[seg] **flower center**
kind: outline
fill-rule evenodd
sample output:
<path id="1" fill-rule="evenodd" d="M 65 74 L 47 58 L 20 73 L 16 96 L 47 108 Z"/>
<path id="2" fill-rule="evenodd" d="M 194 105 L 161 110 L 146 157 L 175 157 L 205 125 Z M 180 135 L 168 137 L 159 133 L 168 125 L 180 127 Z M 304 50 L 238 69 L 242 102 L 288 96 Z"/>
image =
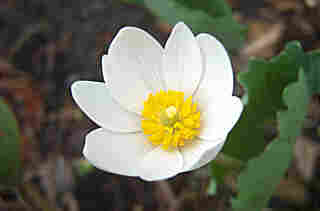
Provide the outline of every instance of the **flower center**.
<path id="1" fill-rule="evenodd" d="M 184 92 L 169 90 L 167 91 L 161 91 L 155 94 L 150 94 L 148 98 L 144 103 L 144 107 L 142 113 L 143 118 L 142 119 L 141 124 L 144 134 L 148 135 L 148 139 L 154 146 L 162 146 L 163 149 L 168 150 L 174 148 L 181 147 L 193 140 L 196 135 L 198 135 L 200 126 L 200 113 L 197 108 L 197 104 L 192 102 L 192 95 L 185 100 L 184 99 Z"/>
<path id="2" fill-rule="evenodd" d="M 176 107 L 172 106 L 169 106 L 165 111 L 166 116 L 170 119 L 172 119 L 176 116 L 177 112 L 177 111 Z"/>
<path id="3" fill-rule="evenodd" d="M 177 110 L 175 106 L 169 106 L 169 107 L 165 109 L 161 112 L 160 113 L 160 122 L 164 125 L 168 126 L 172 126 L 177 120 L 178 122 L 178 119 Z"/>

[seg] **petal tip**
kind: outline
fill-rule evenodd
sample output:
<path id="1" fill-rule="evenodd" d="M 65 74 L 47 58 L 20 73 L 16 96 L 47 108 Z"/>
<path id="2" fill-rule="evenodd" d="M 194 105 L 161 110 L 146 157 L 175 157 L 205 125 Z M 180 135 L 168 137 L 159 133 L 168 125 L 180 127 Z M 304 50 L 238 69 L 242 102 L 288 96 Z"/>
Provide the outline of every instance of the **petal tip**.
<path id="1" fill-rule="evenodd" d="M 216 45 L 223 49 L 228 56 L 228 53 L 222 42 L 216 37 L 208 33 L 201 33 L 196 36 L 197 41 L 198 40 L 203 40 L 211 43 L 212 46 Z"/>
<path id="2" fill-rule="evenodd" d="M 75 96 L 79 90 L 79 84 L 83 83 L 80 81 L 76 81 L 72 83 L 70 87 L 71 93 L 71 94 L 74 100 L 75 99 L 76 101 L 76 96 Z"/>
<path id="3" fill-rule="evenodd" d="M 172 32 L 177 31 L 181 32 L 182 31 L 187 32 L 193 34 L 193 33 L 190 27 L 183 22 L 179 21 L 181 22 L 175 23 L 177 24 L 173 27 Z"/>
<path id="4" fill-rule="evenodd" d="M 175 26 L 186 26 L 186 24 L 182 21 L 180 21 L 176 23 Z"/>
<path id="5" fill-rule="evenodd" d="M 119 30 L 114 39 L 115 40 L 120 38 L 121 40 L 123 36 L 127 36 L 134 33 L 140 33 L 145 35 L 149 37 L 152 35 L 150 35 L 144 30 L 137 27 L 131 26 L 127 26 L 123 27 Z M 114 41 L 111 43 L 112 44 Z"/>

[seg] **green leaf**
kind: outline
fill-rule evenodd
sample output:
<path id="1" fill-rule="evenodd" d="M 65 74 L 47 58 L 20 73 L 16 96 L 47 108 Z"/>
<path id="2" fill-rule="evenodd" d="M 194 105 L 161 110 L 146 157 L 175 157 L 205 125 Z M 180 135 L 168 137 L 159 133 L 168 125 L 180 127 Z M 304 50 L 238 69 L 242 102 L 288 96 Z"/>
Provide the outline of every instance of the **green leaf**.
<path id="1" fill-rule="evenodd" d="M 240 172 L 244 167 L 245 166 L 243 162 L 239 160 L 235 159 L 220 152 L 216 158 L 211 163 L 211 174 L 216 183 L 220 183 L 221 184 L 225 182 L 225 176 L 229 174 Z"/>
<path id="2" fill-rule="evenodd" d="M 284 102 L 288 105 L 288 110 L 278 113 L 279 126 L 280 134 L 278 138 L 270 144 L 262 155 L 249 161 L 248 164 L 247 169 L 241 173 L 238 179 L 238 187 L 239 193 L 237 199 L 232 201 L 232 205 L 235 210 L 246 210 L 253 211 L 260 210 L 266 206 L 268 201 L 283 177 L 291 161 L 293 148 L 296 138 L 300 133 L 307 111 L 307 107 L 309 100 L 303 71 L 300 71 L 299 77 L 299 81 L 288 86 L 283 93 Z"/>
<path id="3" fill-rule="evenodd" d="M 303 124 L 305 117 L 309 101 L 308 94 L 308 87 L 305 81 L 305 73 L 302 71 L 300 71 L 299 78 L 299 82 L 289 86 L 284 90 L 283 95 L 284 100 L 289 107 L 287 111 L 279 112 L 277 116 L 279 120 L 279 124 L 278 125 L 280 133 L 279 134 L 279 138 L 282 140 L 287 140 L 291 142 L 295 142 L 296 137 L 300 135 Z"/>
<path id="4" fill-rule="evenodd" d="M 230 7 L 226 4 L 225 0 L 201 0 L 197 1 L 191 0 L 174 0 L 177 2 L 189 8 L 190 9 L 196 9 L 201 10 L 205 12 L 213 17 L 219 17 L 228 16 L 232 16 L 232 11 Z"/>
<path id="5" fill-rule="evenodd" d="M 182 21 L 192 28 L 193 32 L 200 33 L 208 32 L 214 35 L 230 50 L 236 49 L 242 46 L 245 36 L 247 30 L 244 26 L 237 23 L 233 20 L 231 10 L 222 0 L 200 1 L 201 3 L 197 1 L 185 0 L 187 1 L 179 0 L 145 0 L 145 6 L 155 13 L 156 15 L 165 20 L 171 25 L 175 25 L 177 22 Z"/>
<path id="6" fill-rule="evenodd" d="M 291 145 L 287 142 L 283 142 L 276 140 L 271 143 L 268 150 L 259 157 L 251 160 L 248 163 L 248 168 L 239 175 L 238 182 L 238 186 L 239 194 L 237 199 L 232 200 L 232 205 L 235 210 L 251 211 L 255 211 L 260 210 L 265 207 L 270 197 L 274 191 L 279 182 L 282 178 L 291 160 L 292 149 Z"/>
<path id="7" fill-rule="evenodd" d="M 214 159 L 211 163 L 211 175 L 215 182 L 221 184 L 225 183 L 225 181 L 224 179 L 226 175 L 231 174 L 231 172 L 234 170 L 228 166 L 226 166 L 216 162 Z"/>
<path id="8" fill-rule="evenodd" d="M 226 143 L 223 149 L 223 152 L 228 155 L 244 161 L 246 161 L 258 155 L 263 152 L 267 143 L 264 138 L 264 129 L 267 122 L 271 122 L 275 120 L 277 111 L 286 108 L 281 95 L 284 89 L 288 84 L 297 80 L 297 75 L 300 68 L 304 61 L 304 53 L 298 42 L 291 42 L 286 47 L 286 48 L 279 56 L 275 57 L 269 61 L 254 59 L 249 62 L 249 68 L 248 72 L 243 72 L 239 74 L 239 80 L 246 90 L 248 97 L 247 103 L 240 119 L 229 135 Z"/>
<path id="9" fill-rule="evenodd" d="M 21 171 L 20 148 L 20 137 L 17 122 L 13 114 L 10 110 L 7 104 L 0 98 L 0 185 L 16 185 L 20 181 Z"/>
<path id="10" fill-rule="evenodd" d="M 320 92 L 320 50 L 316 50 L 307 54 L 304 66 L 305 76 L 306 74 L 306 79 L 308 87 L 308 92 L 310 96 L 317 93 L 318 95 Z"/>

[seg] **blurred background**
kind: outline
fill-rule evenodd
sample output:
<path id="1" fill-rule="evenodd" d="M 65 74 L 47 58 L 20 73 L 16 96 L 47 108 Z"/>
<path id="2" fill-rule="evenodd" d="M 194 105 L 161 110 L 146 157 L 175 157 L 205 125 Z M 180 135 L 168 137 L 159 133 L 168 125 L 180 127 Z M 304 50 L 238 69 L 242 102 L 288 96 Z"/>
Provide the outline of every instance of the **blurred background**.
<path id="1" fill-rule="evenodd" d="M 72 100 L 70 93 L 70 84 L 77 80 L 91 80 L 102 81 L 101 66 L 100 60 L 117 31 L 124 26 L 137 26 L 147 31 L 164 44 L 171 30 L 170 21 L 160 18 L 156 11 L 136 1 L 96 0 L 0 0 L 0 95 L 12 110 L 18 122 L 21 137 L 20 156 L 22 160 L 23 184 L 19 188 L 23 198 L 12 190 L 0 188 L 0 211 L 12 210 L 79 211 L 147 211 L 168 210 L 172 211 L 215 210 L 219 211 L 230 210 L 229 198 L 235 194 L 234 178 L 226 178 L 225 185 L 217 184 L 216 194 L 210 194 L 210 170 L 208 166 L 192 172 L 183 174 L 167 181 L 148 183 L 138 179 L 110 174 L 96 169 L 83 160 L 81 152 L 83 147 L 85 134 L 96 127 L 79 109 Z M 245 31 L 245 36 L 226 38 L 229 32 L 215 34 L 226 43 L 231 55 L 235 73 L 247 70 L 248 58 L 253 57 L 270 58 L 278 54 L 289 40 L 299 40 L 306 52 L 320 47 L 320 0 L 226 0 L 227 5 L 232 8 L 232 17 L 242 26 L 241 31 Z M 320 96 L 314 96 L 309 106 L 308 116 L 302 136 L 298 137 L 294 153 L 294 160 L 287 173 L 288 177 L 282 181 L 268 205 L 275 210 L 320 210 L 320 131 L 319 127 L 320 117 Z M 243 96 L 243 89 L 238 84 L 235 95 Z M 271 129 L 266 131 L 266 136 L 273 136 L 275 132 Z M 230 42 L 239 39 L 235 44 Z"/>

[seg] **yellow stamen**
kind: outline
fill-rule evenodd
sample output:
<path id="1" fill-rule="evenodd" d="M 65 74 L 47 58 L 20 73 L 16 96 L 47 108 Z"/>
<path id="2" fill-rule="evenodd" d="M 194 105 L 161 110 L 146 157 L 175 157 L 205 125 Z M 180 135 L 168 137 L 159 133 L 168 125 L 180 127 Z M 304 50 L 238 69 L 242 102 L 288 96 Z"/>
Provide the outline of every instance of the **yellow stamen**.
<path id="1" fill-rule="evenodd" d="M 192 102 L 192 95 L 185 100 L 184 99 L 184 92 L 169 90 L 167 91 L 160 91 L 154 95 L 150 94 L 148 98 L 144 103 L 144 108 L 142 112 L 142 118 L 141 124 L 144 134 L 148 135 L 148 139 L 154 146 L 162 146 L 163 150 L 168 150 L 181 147 L 193 140 L 199 132 L 200 124 L 200 113 L 197 108 L 197 104 Z"/>
<path id="2" fill-rule="evenodd" d="M 168 118 L 172 119 L 173 118 L 174 118 L 177 113 L 177 109 L 173 106 L 169 106 L 165 111 Z"/>

